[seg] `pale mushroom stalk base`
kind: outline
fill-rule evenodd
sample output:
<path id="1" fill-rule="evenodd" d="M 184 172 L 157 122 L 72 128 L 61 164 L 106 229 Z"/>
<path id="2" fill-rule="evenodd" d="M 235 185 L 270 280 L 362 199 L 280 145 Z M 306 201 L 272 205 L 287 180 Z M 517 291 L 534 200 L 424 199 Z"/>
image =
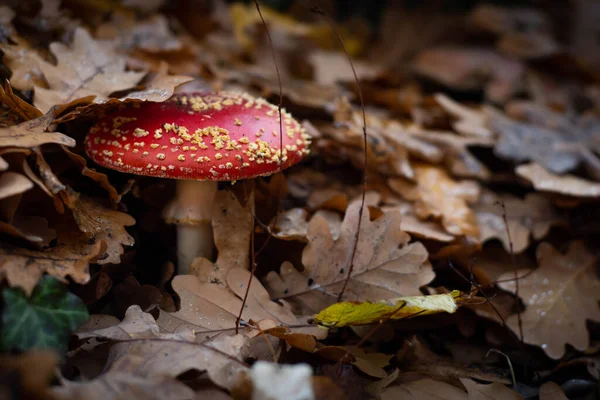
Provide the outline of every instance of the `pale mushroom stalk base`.
<path id="1" fill-rule="evenodd" d="M 175 197 L 163 212 L 163 216 L 167 223 L 177 224 L 177 242 L 178 274 L 188 274 L 193 260 L 198 257 L 204 257 L 212 261 L 214 249 L 214 242 L 211 221 L 214 200 L 217 190 L 217 182 L 211 181 L 177 180 Z"/>

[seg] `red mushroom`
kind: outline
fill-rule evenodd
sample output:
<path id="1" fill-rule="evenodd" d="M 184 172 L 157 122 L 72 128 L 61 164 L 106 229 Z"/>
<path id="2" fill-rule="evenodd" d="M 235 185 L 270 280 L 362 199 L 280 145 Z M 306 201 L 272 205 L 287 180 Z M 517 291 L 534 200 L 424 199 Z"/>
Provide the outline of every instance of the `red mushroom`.
<path id="1" fill-rule="evenodd" d="M 102 118 L 90 131 L 85 141 L 85 148 L 89 157 L 99 165 L 127 173 L 164 178 L 178 179 L 175 199 L 165 209 L 164 215 L 167 221 L 178 224 L 178 259 L 179 273 L 187 273 L 194 258 L 201 256 L 212 258 L 213 244 L 210 212 L 218 181 L 231 181 L 268 175 L 297 163 L 308 153 L 309 137 L 298 122 L 282 109 L 283 133 L 281 138 L 278 108 L 263 99 L 240 93 L 207 93 L 179 94 L 162 103 L 147 102 L 124 105 L 117 111 Z M 280 140 L 284 150 L 280 151 Z"/>

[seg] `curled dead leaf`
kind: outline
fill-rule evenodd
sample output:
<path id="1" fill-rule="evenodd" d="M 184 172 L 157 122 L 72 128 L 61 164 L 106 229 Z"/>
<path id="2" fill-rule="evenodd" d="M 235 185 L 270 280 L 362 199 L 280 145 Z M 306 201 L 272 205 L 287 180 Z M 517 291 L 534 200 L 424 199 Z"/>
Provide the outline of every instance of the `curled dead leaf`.
<path id="1" fill-rule="evenodd" d="M 517 175 L 531 182 L 535 189 L 569 196 L 595 198 L 600 197 L 600 183 L 595 182 L 580 178 L 573 175 L 560 175 L 550 172 L 540 165 L 535 163 L 528 163 L 530 164 L 521 165 L 516 168 Z"/>

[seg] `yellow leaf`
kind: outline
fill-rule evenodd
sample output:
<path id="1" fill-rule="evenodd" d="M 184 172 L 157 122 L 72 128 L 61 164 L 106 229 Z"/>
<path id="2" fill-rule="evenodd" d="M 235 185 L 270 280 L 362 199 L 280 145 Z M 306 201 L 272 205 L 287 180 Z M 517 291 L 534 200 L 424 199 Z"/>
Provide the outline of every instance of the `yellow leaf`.
<path id="1" fill-rule="evenodd" d="M 314 319 L 319 324 L 328 327 L 338 327 L 360 325 L 379 322 L 385 318 L 395 320 L 409 318 L 419 315 L 426 315 L 444 312 L 454 313 L 460 304 L 466 301 L 469 296 L 461 291 L 455 290 L 450 293 L 435 295 L 402 297 L 378 302 L 342 302 L 334 304 L 324 309 Z"/>

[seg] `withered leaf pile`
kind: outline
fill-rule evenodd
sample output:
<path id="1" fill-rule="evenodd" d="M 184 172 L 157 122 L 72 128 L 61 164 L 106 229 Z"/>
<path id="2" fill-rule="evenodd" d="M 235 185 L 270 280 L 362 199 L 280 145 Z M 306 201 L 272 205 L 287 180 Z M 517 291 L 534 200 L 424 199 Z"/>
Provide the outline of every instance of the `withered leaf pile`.
<path id="1" fill-rule="evenodd" d="M 600 211 L 600 84 L 599 7 L 593 2 L 560 2 L 546 9 L 518 0 L 512 6 L 473 2 L 440 6 L 426 2 L 277 2 L 126 0 L 99 2 L 22 0 L 0 7 L 0 392 L 35 399 L 178 399 L 182 398 L 301 399 L 532 399 L 595 398 L 600 374 Z M 122 174 L 93 163 L 84 152 L 84 137 L 99 118 L 121 107 L 168 100 L 175 93 L 222 91 L 245 92 L 286 108 L 302 125 L 312 140 L 311 152 L 301 163 L 273 176 L 221 184 L 210 209 L 214 258 L 196 257 L 188 274 L 177 273 L 177 230 L 163 219 L 163 211 L 175 196 L 175 181 Z"/>

